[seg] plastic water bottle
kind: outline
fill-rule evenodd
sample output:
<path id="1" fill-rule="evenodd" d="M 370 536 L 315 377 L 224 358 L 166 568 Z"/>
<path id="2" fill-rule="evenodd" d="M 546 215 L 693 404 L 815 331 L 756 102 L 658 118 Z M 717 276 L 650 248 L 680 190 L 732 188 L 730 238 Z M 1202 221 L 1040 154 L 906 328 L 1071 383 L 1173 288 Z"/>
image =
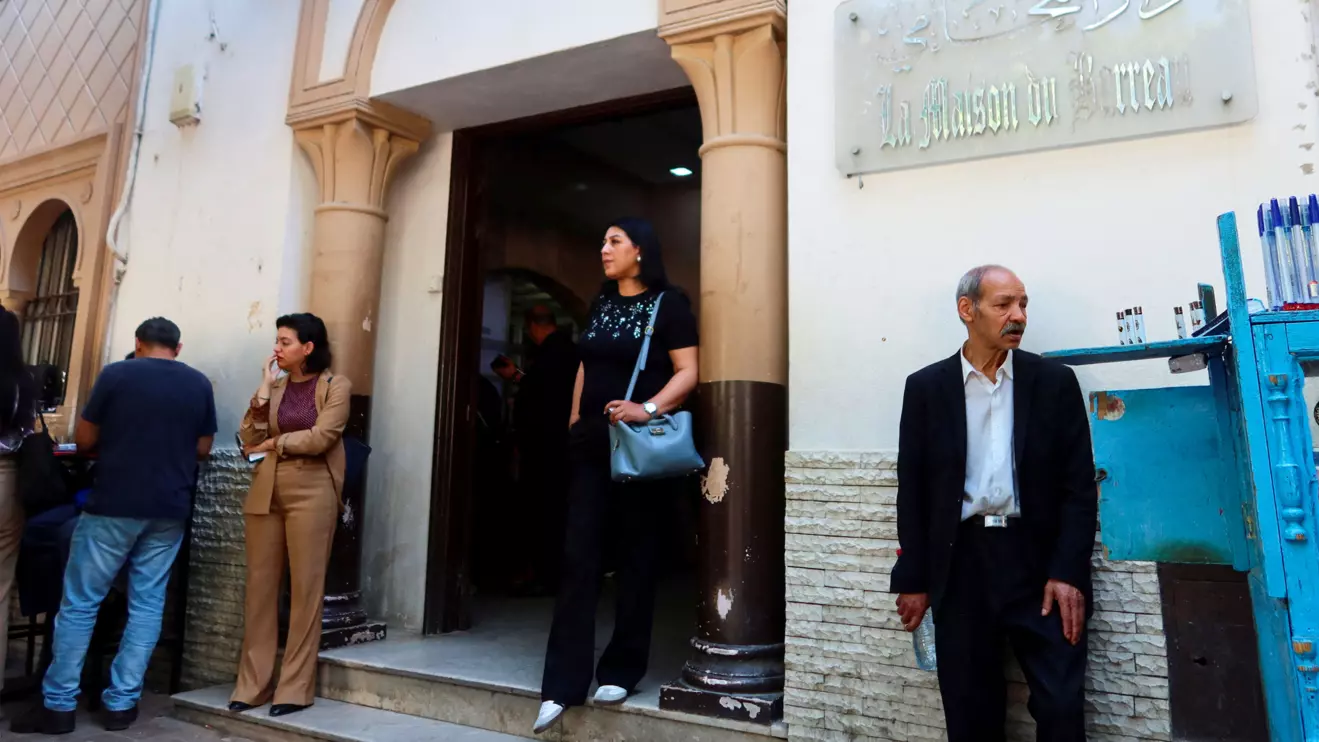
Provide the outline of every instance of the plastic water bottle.
<path id="1" fill-rule="evenodd" d="M 919 669 L 932 672 L 937 670 L 937 661 L 935 641 L 935 629 L 931 610 L 927 609 L 918 627 L 913 633 L 913 640 L 916 659 Z"/>

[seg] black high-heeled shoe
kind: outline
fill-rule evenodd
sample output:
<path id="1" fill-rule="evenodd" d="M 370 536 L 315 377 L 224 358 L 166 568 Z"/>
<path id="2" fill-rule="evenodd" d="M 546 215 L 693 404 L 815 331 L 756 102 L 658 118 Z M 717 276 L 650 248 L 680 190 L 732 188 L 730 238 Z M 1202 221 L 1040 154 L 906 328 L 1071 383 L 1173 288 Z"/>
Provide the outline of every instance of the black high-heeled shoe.
<path id="1" fill-rule="evenodd" d="M 244 712 L 254 708 L 254 706 L 245 702 L 235 701 L 231 701 L 228 705 L 228 710 L 232 712 Z"/>
<path id="2" fill-rule="evenodd" d="M 311 704 L 304 705 L 292 704 L 273 704 L 268 714 L 272 717 L 278 717 L 301 711 L 311 706 Z"/>

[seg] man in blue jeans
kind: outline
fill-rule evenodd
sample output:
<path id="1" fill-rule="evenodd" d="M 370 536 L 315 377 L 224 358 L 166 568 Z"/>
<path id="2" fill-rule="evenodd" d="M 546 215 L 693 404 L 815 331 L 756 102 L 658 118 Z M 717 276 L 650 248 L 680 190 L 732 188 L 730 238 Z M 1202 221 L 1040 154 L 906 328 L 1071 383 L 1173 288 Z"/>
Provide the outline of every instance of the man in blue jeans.
<path id="1" fill-rule="evenodd" d="M 128 577 L 128 620 L 111 671 L 110 683 L 102 697 L 107 731 L 126 730 L 135 720 L 146 668 L 160 635 L 169 574 L 182 541 L 199 460 L 208 457 L 217 426 L 212 387 L 206 376 L 175 359 L 181 349 L 179 328 L 167 319 L 156 318 L 145 321 L 136 331 L 136 357 L 103 368 L 76 428 L 75 438 L 79 452 L 97 457 L 96 479 L 90 499 L 74 531 L 53 642 L 53 659 L 43 681 L 44 703 L 13 723 L 11 731 L 23 733 L 65 734 L 73 731 L 82 669 L 100 604 L 122 569 Z"/>

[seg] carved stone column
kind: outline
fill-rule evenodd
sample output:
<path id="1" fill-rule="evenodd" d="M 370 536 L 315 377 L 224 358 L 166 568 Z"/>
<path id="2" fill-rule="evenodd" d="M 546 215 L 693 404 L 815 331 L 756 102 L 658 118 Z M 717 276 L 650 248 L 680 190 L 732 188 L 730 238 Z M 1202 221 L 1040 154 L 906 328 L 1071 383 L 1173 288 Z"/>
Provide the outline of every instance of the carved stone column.
<path id="1" fill-rule="evenodd" d="M 320 189 L 320 202 L 314 213 L 310 295 L 306 309 L 324 320 L 331 340 L 335 372 L 352 380 L 351 416 L 345 435 L 368 438 L 386 215 L 384 205 L 387 186 L 398 164 L 416 151 L 428 134 L 428 123 L 411 114 L 381 105 L 358 101 L 307 116 L 289 116 L 297 141 L 310 158 Z M 363 510 L 364 482 L 344 488 L 344 510 L 336 531 L 326 584 L 322 649 L 385 638 L 385 624 L 369 621 L 360 603 L 361 517 Z"/>
<path id="2" fill-rule="evenodd" d="M 699 416 L 709 470 L 703 482 L 699 530 L 700 563 L 697 634 L 692 641 L 693 651 L 679 681 L 663 687 L 661 707 L 766 724 L 781 716 L 784 673 L 784 457 L 787 446 L 787 246 L 785 108 L 785 20 L 782 1 L 731 1 L 714 4 L 714 18 L 707 23 L 687 13 L 674 28 L 662 29 L 674 57 L 694 85 L 703 118 L 700 357 Z"/>

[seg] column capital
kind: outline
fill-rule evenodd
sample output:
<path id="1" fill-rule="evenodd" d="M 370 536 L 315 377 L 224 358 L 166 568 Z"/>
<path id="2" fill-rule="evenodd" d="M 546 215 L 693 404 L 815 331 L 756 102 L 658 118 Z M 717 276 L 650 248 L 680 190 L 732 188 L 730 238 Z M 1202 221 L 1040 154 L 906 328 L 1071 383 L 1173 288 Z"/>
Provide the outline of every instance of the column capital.
<path id="1" fill-rule="evenodd" d="M 730 146 L 761 146 L 786 151 L 786 57 L 785 27 L 778 11 L 761 11 L 666 37 L 670 44 L 672 57 L 687 75 L 697 95 L 703 124 L 704 143 L 700 151 L 702 156 L 712 149 Z"/>
<path id="2" fill-rule="evenodd" d="M 384 217 L 384 200 L 388 185 L 399 163 L 416 152 L 421 144 L 430 134 L 430 122 L 419 116 L 383 103 L 354 99 L 323 109 L 306 110 L 290 114 L 286 121 L 295 131 L 295 139 L 311 160 L 320 189 L 320 209 L 345 209 L 362 211 Z"/>
<path id="3" fill-rule="evenodd" d="M 786 27 L 786 0 L 678 0 L 661 0 L 659 34 L 672 45 L 711 40 L 717 35 L 735 33 L 765 25 L 774 25 L 782 32 Z"/>

